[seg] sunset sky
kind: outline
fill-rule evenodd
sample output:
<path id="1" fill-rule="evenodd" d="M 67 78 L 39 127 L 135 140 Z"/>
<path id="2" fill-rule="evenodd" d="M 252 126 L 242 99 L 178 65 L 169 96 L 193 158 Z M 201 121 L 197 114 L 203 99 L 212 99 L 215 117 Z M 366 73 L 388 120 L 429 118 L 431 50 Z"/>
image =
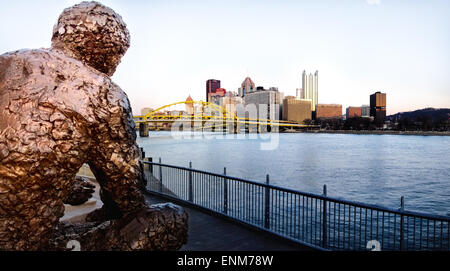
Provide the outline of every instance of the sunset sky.
<path id="1" fill-rule="evenodd" d="M 156 107 L 184 100 L 190 94 L 194 100 L 205 100 L 205 80 L 210 79 L 219 79 L 228 91 L 236 91 L 246 76 L 250 76 L 257 86 L 276 87 L 286 95 L 295 95 L 295 89 L 301 86 L 301 73 L 319 71 L 319 103 L 341 103 L 344 108 L 369 103 L 369 95 L 376 91 L 387 92 L 387 114 L 429 107 L 450 107 L 450 0 L 359 0 L 273 1 L 125 1 L 113 0 L 100 2 L 112 8 L 123 17 L 131 33 L 131 46 L 113 78 L 129 96 L 135 114 L 139 114 L 141 107 Z M 79 2 L 54 0 L 28 1 L 0 1 L 0 54 L 18 49 L 49 47 L 53 26 L 62 10 Z"/>

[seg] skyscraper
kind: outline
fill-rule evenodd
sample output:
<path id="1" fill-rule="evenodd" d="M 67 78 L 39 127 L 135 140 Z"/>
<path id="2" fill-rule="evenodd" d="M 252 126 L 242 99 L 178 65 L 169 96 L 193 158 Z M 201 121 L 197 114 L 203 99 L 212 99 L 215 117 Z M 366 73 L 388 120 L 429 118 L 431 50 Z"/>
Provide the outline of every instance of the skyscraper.
<path id="1" fill-rule="evenodd" d="M 255 83 L 252 81 L 250 77 L 246 77 L 244 81 L 242 82 L 241 87 L 240 89 L 239 87 L 239 91 L 238 95 L 241 97 L 244 97 L 246 94 L 251 93 L 255 91 L 256 91 Z"/>
<path id="2" fill-rule="evenodd" d="M 308 75 L 307 76 L 306 71 L 303 71 L 302 78 L 302 97 L 299 98 L 302 99 L 311 99 L 312 103 L 312 111 L 316 111 L 316 107 L 318 103 L 318 71 L 316 71 L 313 75 L 312 73 Z"/>
<path id="3" fill-rule="evenodd" d="M 370 117 L 374 117 L 374 121 L 376 125 L 380 127 L 385 123 L 386 113 L 386 93 L 382 93 L 378 91 L 370 96 Z"/>
<path id="4" fill-rule="evenodd" d="M 216 93 L 216 90 L 221 87 L 220 84 L 220 80 L 212 79 L 210 79 L 206 81 L 206 101 L 209 102 L 210 95 Z"/>
<path id="5" fill-rule="evenodd" d="M 257 116 L 245 116 L 245 117 L 265 119 L 274 119 L 279 120 L 281 116 L 281 108 L 282 100 L 284 95 L 278 91 L 278 88 L 272 87 L 268 89 L 264 89 L 263 87 L 258 87 L 258 90 L 245 94 L 244 99 L 245 106 L 252 104 L 254 104 L 257 111 Z"/>

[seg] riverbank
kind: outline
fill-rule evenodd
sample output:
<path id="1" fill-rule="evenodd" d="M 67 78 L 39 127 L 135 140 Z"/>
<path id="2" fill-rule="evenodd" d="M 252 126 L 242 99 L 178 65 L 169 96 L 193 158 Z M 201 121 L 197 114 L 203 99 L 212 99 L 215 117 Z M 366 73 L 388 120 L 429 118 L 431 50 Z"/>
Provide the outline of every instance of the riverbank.
<path id="1" fill-rule="evenodd" d="M 306 130 L 302 131 L 299 131 L 299 133 L 316 133 L 339 134 L 361 134 L 366 135 L 364 134 L 379 135 L 406 135 L 427 136 L 450 136 L 450 131 L 445 132 L 429 131 L 404 131 L 382 130 L 363 130 L 359 131 L 355 130 Z"/>

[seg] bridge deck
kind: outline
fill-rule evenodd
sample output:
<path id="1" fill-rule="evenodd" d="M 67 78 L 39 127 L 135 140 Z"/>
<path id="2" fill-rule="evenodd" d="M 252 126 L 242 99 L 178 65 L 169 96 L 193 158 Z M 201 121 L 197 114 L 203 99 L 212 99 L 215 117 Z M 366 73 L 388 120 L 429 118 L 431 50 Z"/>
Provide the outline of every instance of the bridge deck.
<path id="1" fill-rule="evenodd" d="M 299 244 L 294 243 L 284 239 L 240 224 L 235 222 L 211 215 L 189 206 L 176 203 L 184 208 L 189 213 L 189 222 L 188 243 L 181 248 L 182 251 L 270 251 L 307 250 L 311 250 Z M 166 199 L 158 196 L 151 195 L 146 197 L 148 203 L 152 204 L 168 202 Z"/>

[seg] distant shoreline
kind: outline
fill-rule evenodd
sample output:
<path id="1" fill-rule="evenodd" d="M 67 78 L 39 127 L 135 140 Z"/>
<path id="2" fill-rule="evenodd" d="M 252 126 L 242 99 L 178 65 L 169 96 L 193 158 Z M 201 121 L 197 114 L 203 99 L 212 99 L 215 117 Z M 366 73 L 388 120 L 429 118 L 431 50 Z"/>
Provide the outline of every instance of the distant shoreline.
<path id="1" fill-rule="evenodd" d="M 450 136 L 450 131 L 443 132 L 431 131 L 404 131 L 382 130 L 359 130 L 361 131 L 355 130 L 286 130 L 278 132 L 287 134 L 292 133 L 296 133 L 327 134 L 346 134 L 369 135 L 405 135 L 426 136 Z M 163 129 L 159 130 L 149 130 L 152 132 L 161 132 L 163 131 L 168 132 L 172 131 L 169 129 Z M 221 131 L 216 133 L 222 133 Z M 136 131 L 137 133 L 140 131 Z"/>
<path id="2" fill-rule="evenodd" d="M 359 131 L 355 130 L 306 130 L 302 131 L 298 131 L 301 133 L 314 133 L 337 134 L 352 134 L 375 135 L 406 135 L 427 136 L 450 136 L 450 131 L 443 132 L 431 131 L 403 131 L 381 130 L 363 130 Z M 287 131 L 287 133 L 291 133 L 293 132 Z"/>

